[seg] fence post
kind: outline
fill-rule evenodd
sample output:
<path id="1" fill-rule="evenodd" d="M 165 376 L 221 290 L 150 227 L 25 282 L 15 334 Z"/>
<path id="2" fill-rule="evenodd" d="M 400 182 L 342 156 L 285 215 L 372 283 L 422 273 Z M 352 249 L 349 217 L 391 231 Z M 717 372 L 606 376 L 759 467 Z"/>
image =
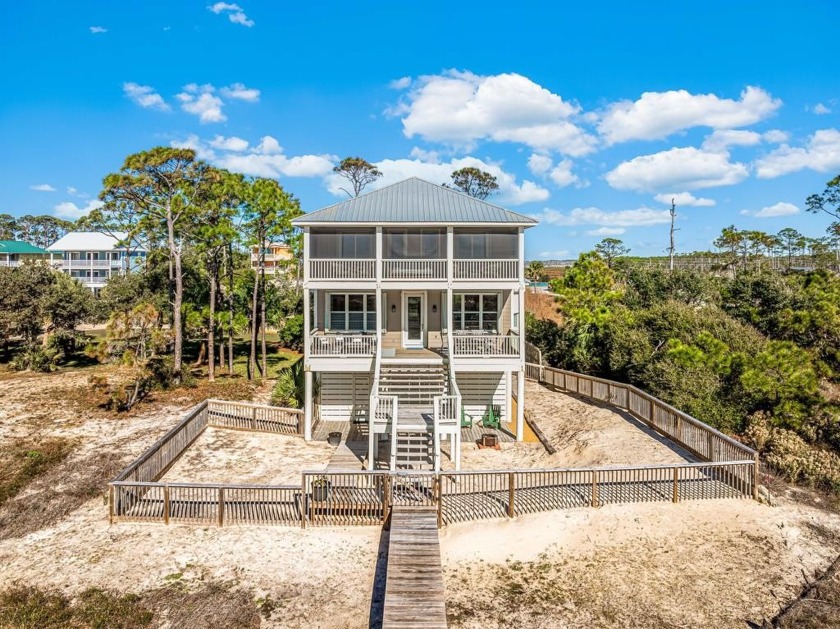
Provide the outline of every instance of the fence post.
<path id="1" fill-rule="evenodd" d="M 436 498 L 437 505 L 437 525 L 439 529 L 443 527 L 442 508 L 442 489 L 441 474 L 437 473 L 435 476 L 434 485 L 434 494 Z"/>
<path id="2" fill-rule="evenodd" d="M 713 433 L 709 432 L 708 431 L 707 435 L 708 461 L 715 461 L 714 454 L 714 437 Z"/>
<path id="3" fill-rule="evenodd" d="M 306 528 L 306 523 L 308 503 L 308 497 L 306 489 L 306 475 L 302 473 L 301 482 L 301 495 L 300 504 L 301 524 L 301 528 L 304 529 Z"/>
<path id="4" fill-rule="evenodd" d="M 391 488 L 392 479 L 390 473 L 381 477 L 383 480 L 383 526 L 387 526 L 391 508 L 391 499 L 392 487 Z"/>
<path id="5" fill-rule="evenodd" d="M 114 520 L 114 500 L 115 492 L 113 484 L 109 484 L 109 525 L 112 525 Z"/>
<path id="6" fill-rule="evenodd" d="M 224 518 L 224 487 L 219 487 L 218 494 L 219 507 L 218 514 L 218 524 L 221 528 L 223 526 Z"/>
<path id="7" fill-rule="evenodd" d="M 514 502 L 515 498 L 515 473 L 510 471 L 509 475 L 509 492 L 508 515 L 509 518 L 513 518 L 515 515 L 515 506 Z"/>
<path id="8" fill-rule="evenodd" d="M 675 466 L 673 469 L 674 472 L 673 477 L 673 502 L 675 503 L 679 502 L 679 468 Z"/>
<path id="9" fill-rule="evenodd" d="M 251 418 L 251 430 L 256 431 L 256 421 L 257 407 L 253 405 L 252 409 Z"/>
<path id="10" fill-rule="evenodd" d="M 591 504 L 592 507 L 598 507 L 598 472 L 593 469 L 592 476 Z"/>
<path id="11" fill-rule="evenodd" d="M 164 523 L 168 526 L 170 519 L 171 508 L 170 495 L 170 489 L 168 484 L 165 484 L 163 489 L 164 491 Z"/>
<path id="12" fill-rule="evenodd" d="M 757 451 L 754 455 L 753 485 L 752 489 L 753 499 L 757 501 L 759 498 L 759 479 L 760 465 L 759 454 Z"/>

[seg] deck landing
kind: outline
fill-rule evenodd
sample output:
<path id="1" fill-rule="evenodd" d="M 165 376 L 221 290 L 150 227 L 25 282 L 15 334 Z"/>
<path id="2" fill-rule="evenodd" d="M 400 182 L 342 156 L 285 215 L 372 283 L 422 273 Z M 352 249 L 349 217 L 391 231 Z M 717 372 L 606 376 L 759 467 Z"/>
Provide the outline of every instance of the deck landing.
<path id="1" fill-rule="evenodd" d="M 441 629 L 447 627 L 444 590 L 436 512 L 435 508 L 395 506 L 392 511 L 382 629 L 417 628 Z"/>

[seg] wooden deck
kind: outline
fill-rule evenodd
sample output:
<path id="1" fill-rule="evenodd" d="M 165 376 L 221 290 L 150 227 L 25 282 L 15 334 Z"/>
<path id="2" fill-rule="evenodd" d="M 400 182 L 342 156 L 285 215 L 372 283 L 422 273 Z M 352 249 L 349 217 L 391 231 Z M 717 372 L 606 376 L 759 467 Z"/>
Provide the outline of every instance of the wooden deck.
<path id="1" fill-rule="evenodd" d="M 434 508 L 395 506 L 392 512 L 382 629 L 413 628 L 439 629 L 447 627 L 444 592 L 436 511 Z"/>

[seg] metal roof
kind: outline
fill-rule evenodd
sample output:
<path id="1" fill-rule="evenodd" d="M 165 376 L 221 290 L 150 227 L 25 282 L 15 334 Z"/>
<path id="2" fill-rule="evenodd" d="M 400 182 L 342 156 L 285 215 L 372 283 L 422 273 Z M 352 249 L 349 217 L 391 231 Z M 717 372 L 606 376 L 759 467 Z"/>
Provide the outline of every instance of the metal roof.
<path id="1" fill-rule="evenodd" d="M 35 254 L 48 255 L 49 252 L 44 249 L 23 241 L 7 240 L 0 240 L 0 254 Z"/>
<path id="2" fill-rule="evenodd" d="M 307 214 L 294 220 L 293 224 L 302 226 L 341 223 L 368 224 L 423 223 L 450 224 L 502 224 L 528 226 L 538 223 L 535 219 L 475 198 L 461 192 L 417 178 L 413 177 Z"/>

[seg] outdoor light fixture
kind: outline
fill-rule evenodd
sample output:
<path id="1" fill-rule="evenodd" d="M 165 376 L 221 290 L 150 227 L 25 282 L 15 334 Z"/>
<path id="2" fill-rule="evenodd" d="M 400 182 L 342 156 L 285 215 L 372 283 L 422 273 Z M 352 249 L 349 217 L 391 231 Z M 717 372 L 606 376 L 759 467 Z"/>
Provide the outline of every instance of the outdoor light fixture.
<path id="1" fill-rule="evenodd" d="M 396 312 L 396 304 L 392 304 L 391 307 L 391 312 L 394 313 Z"/>
<path id="2" fill-rule="evenodd" d="M 438 305 L 434 304 L 432 306 L 432 311 L 433 313 L 437 313 L 437 306 Z"/>

